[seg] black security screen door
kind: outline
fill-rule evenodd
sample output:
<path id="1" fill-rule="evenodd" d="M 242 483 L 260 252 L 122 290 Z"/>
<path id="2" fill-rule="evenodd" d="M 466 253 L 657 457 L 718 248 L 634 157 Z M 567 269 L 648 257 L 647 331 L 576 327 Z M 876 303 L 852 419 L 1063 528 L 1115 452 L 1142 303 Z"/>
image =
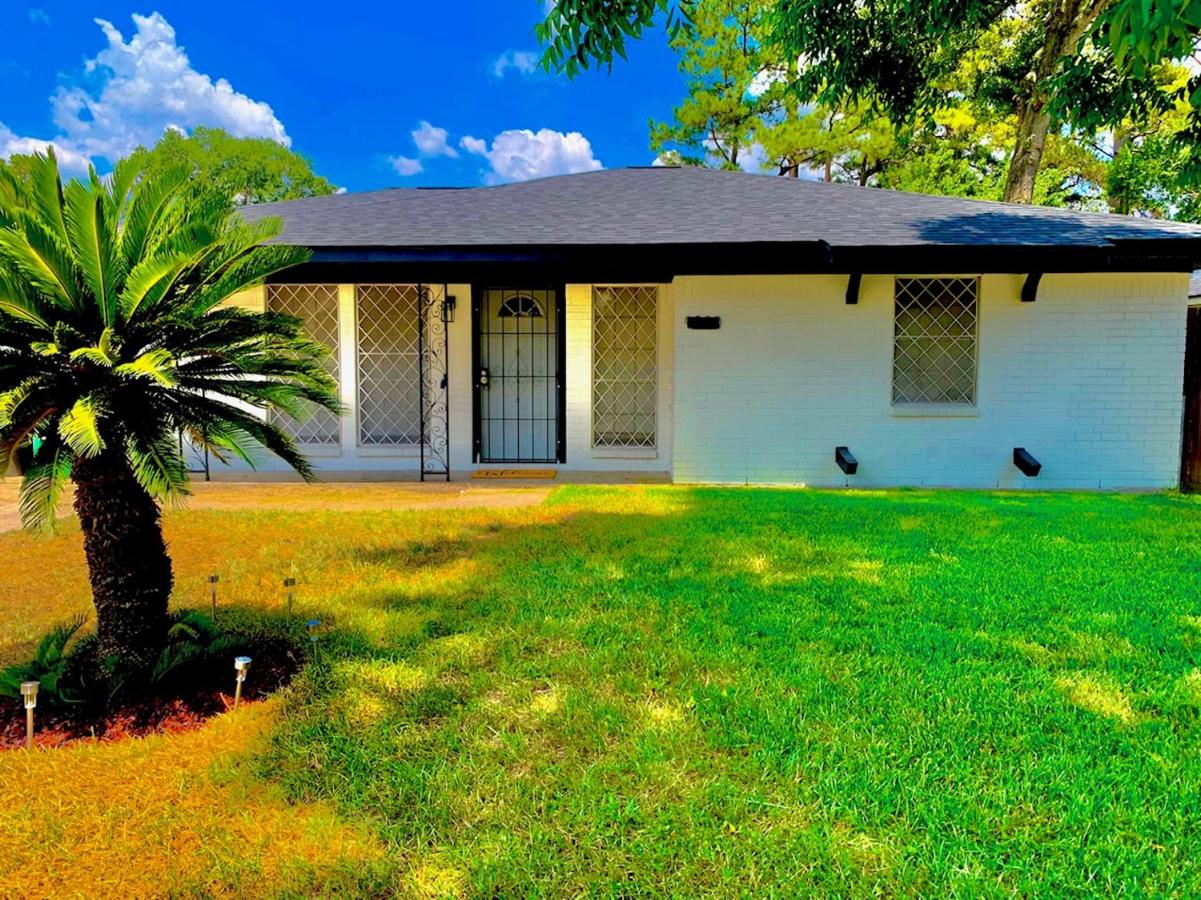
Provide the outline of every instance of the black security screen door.
<path id="1" fill-rule="evenodd" d="M 562 289 L 554 287 L 522 288 L 483 287 L 473 290 L 473 312 L 475 369 L 475 460 L 488 463 L 565 462 L 563 423 L 564 391 L 564 313 Z"/>

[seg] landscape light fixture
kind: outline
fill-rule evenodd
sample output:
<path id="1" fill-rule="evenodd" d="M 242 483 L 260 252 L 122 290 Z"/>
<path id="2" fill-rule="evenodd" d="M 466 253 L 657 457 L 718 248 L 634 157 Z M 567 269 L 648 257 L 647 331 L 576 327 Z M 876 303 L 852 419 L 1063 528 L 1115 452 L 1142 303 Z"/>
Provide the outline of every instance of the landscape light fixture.
<path id="1" fill-rule="evenodd" d="M 288 577 L 284 579 L 283 584 L 286 590 L 286 602 L 288 615 L 291 616 L 293 612 L 294 598 L 296 579 L 292 577 Z"/>
<path id="2" fill-rule="evenodd" d="M 306 624 L 309 633 L 312 646 L 312 651 L 315 657 L 317 651 L 318 635 L 318 629 L 322 622 L 317 619 L 311 619 Z"/>
<path id="3" fill-rule="evenodd" d="M 236 682 L 234 702 L 234 710 L 237 710 L 241 699 L 243 683 L 246 678 L 248 670 L 252 661 L 251 657 L 247 656 L 239 656 L 235 658 L 234 665 L 236 672 Z"/>
<path id="4" fill-rule="evenodd" d="M 34 744 L 34 713 L 37 703 L 37 698 L 40 682 L 36 681 L 30 681 L 21 683 L 20 692 L 24 700 L 24 705 L 26 712 L 26 721 L 27 729 L 26 743 L 27 749 L 32 749 Z"/>
<path id="5" fill-rule="evenodd" d="M 212 617 L 215 621 L 217 613 L 217 585 L 219 581 L 219 575 L 215 574 L 210 574 L 207 579 L 210 586 Z"/>

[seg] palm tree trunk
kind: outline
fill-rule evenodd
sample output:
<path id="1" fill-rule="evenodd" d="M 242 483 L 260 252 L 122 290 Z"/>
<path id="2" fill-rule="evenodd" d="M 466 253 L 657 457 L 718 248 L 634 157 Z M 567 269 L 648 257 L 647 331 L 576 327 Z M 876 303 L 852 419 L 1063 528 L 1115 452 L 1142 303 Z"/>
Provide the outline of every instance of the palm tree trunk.
<path id="1" fill-rule="evenodd" d="M 173 585 L 173 574 L 162 533 L 158 506 L 136 481 L 120 453 L 103 453 L 92 459 L 78 460 L 72 476 L 76 486 L 74 505 L 84 536 L 84 546 L 96 611 L 100 660 L 119 657 L 123 667 L 142 672 L 153 666 L 166 640 L 168 602 Z"/>

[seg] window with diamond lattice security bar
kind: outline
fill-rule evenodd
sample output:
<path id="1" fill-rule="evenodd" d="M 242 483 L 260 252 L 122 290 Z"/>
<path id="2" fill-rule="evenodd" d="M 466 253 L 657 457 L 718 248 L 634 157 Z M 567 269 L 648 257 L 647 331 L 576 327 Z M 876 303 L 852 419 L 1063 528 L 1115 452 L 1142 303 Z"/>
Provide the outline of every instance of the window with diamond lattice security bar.
<path id="1" fill-rule="evenodd" d="M 650 286 L 629 287 L 593 287 L 593 351 L 592 355 L 593 395 L 593 444 L 597 447 L 652 448 L 656 446 L 657 414 L 657 347 L 658 329 L 657 288 Z"/>
<path id="2" fill-rule="evenodd" d="M 271 311 L 284 313 L 302 318 L 305 331 L 309 338 L 328 347 L 331 353 L 325 364 L 327 371 L 337 380 L 339 376 L 339 322 L 337 285 L 301 284 L 297 285 L 273 285 L 268 288 L 268 307 Z M 310 410 L 299 421 L 283 415 L 273 415 L 273 423 L 290 434 L 297 443 L 303 445 L 336 446 L 341 444 L 340 423 L 338 414 L 310 404 Z"/>
<path id="3" fill-rule="evenodd" d="M 894 405 L 917 404 L 973 405 L 976 401 L 977 365 L 978 280 L 974 278 L 897 278 L 895 284 L 895 311 L 892 398 Z"/>
<path id="4" fill-rule="evenodd" d="M 420 419 L 420 352 L 419 329 L 420 288 L 416 285 L 358 285 L 356 297 L 359 443 L 363 446 L 398 447 L 418 446 L 421 440 Z"/>

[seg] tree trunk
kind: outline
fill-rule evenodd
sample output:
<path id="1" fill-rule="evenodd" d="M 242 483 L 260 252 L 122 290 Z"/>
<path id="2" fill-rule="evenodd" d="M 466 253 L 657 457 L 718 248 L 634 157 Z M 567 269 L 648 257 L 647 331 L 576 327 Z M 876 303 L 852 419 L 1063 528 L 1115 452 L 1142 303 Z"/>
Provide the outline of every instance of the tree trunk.
<path id="1" fill-rule="evenodd" d="M 122 667 L 143 672 L 154 665 L 166 640 L 168 602 L 173 585 L 173 574 L 162 533 L 158 506 L 136 481 L 122 455 L 112 452 L 77 461 L 72 475 L 76 486 L 74 505 L 81 527 L 97 619 L 100 661 L 119 656 Z"/>
<path id="2" fill-rule="evenodd" d="M 1121 194 L 1108 193 L 1107 201 L 1110 211 L 1125 215 L 1130 213 L 1131 201 L 1128 190 Z M 1130 133 L 1126 128 L 1116 127 L 1113 132 L 1113 149 L 1111 162 L 1115 162 L 1130 139 Z"/>
<path id="3" fill-rule="evenodd" d="M 1004 198 L 1008 202 L 1033 203 L 1035 184 L 1051 124 L 1048 91 L 1065 55 L 1075 53 L 1082 39 L 1111 0 L 1064 0 L 1051 6 L 1044 24 L 1045 30 L 1043 45 L 1038 53 L 1034 68 L 1022 82 L 1024 93 L 1018 104 L 1018 121 L 1014 149 L 1007 176 Z"/>
<path id="4" fill-rule="evenodd" d="M 1029 204 L 1033 202 L 1035 185 L 1051 123 L 1044 99 L 1036 93 L 1021 105 L 1016 133 L 1014 150 L 1008 170 L 1004 196 L 1004 201 Z"/>

